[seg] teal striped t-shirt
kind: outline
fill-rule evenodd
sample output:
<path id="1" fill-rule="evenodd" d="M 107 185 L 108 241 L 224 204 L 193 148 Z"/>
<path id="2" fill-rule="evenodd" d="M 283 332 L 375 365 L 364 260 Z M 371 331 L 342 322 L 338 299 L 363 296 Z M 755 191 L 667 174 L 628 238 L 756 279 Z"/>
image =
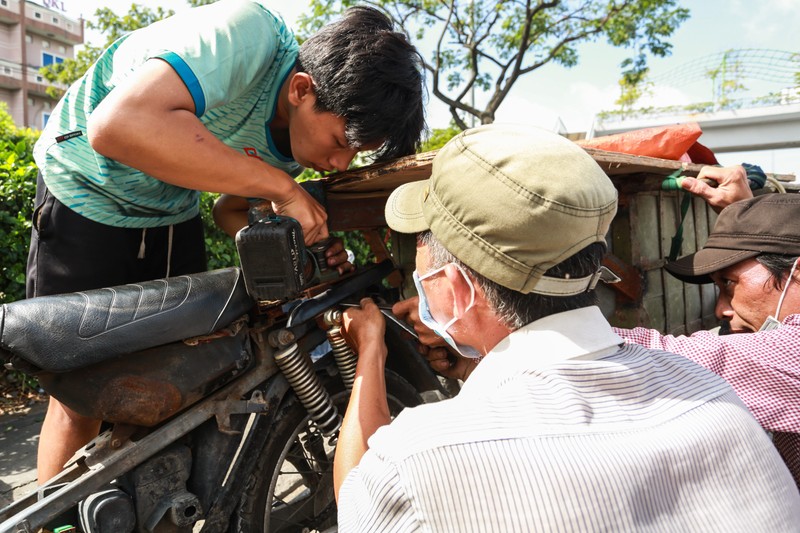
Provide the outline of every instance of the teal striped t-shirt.
<path id="1" fill-rule="evenodd" d="M 276 149 L 269 132 L 269 124 L 273 118 L 280 88 L 295 64 L 299 47 L 296 40 L 281 18 L 255 0 L 223 0 L 216 3 L 187 11 L 128 34 L 111 45 L 81 79 L 72 85 L 55 109 L 34 150 L 34 155 L 48 189 L 65 205 L 88 219 L 111 226 L 134 228 L 155 227 L 183 222 L 197 215 L 199 208 L 199 192 L 169 184 L 99 154 L 91 148 L 86 131 L 88 117 L 105 96 L 149 59 L 158 58 L 168 62 L 182 78 L 193 98 L 197 116 L 212 133 L 228 146 L 294 175 L 302 170 L 299 164 Z"/>

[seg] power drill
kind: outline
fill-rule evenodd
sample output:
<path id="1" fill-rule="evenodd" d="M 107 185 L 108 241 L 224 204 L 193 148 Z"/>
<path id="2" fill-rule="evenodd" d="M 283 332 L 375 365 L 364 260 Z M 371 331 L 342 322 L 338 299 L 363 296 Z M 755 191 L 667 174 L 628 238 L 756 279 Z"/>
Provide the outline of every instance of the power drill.
<path id="1" fill-rule="evenodd" d="M 293 218 L 279 215 L 253 207 L 248 214 L 249 225 L 238 232 L 235 239 L 247 291 L 250 296 L 261 304 L 268 303 L 278 303 L 297 298 L 304 289 L 319 283 L 330 273 L 324 253 L 334 240 L 329 238 L 308 247 L 305 247 L 301 225 Z"/>

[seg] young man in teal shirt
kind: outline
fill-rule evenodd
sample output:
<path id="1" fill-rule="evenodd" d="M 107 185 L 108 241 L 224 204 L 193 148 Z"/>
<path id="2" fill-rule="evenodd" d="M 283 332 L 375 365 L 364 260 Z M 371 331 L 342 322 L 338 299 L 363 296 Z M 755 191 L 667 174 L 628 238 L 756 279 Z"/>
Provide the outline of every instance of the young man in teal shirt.
<path id="1" fill-rule="evenodd" d="M 321 171 L 345 170 L 358 151 L 375 150 L 379 160 L 413 153 L 424 127 L 421 63 L 418 53 L 402 34 L 393 31 L 389 19 L 371 8 L 354 8 L 299 46 L 282 19 L 257 0 L 227 0 L 192 9 L 128 34 L 110 46 L 81 79 L 71 86 L 53 113 L 33 152 L 40 170 L 28 273 L 28 297 L 89 289 L 205 270 L 204 238 L 199 215 L 199 191 L 221 192 L 239 217 L 222 217 L 227 232 L 242 226 L 246 197 L 270 200 L 275 212 L 299 220 L 307 245 L 327 237 L 326 211 L 292 179 L 305 167 Z M 73 453 L 97 434 L 100 422 L 80 416 L 51 398 L 40 440 L 38 466 L 40 483 L 57 474 Z M 329 264 L 345 262 L 341 243 L 329 250 Z"/>

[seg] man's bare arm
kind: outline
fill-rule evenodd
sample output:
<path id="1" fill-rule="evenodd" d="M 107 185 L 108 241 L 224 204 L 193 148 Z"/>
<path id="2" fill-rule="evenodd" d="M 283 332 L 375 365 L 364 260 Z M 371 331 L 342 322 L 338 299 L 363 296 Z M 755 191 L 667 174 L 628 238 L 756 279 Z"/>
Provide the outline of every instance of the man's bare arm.
<path id="1" fill-rule="evenodd" d="M 195 109 L 191 94 L 179 76 L 166 61 L 151 59 L 139 68 L 127 81 L 111 91 L 92 114 L 87 127 L 90 144 L 98 153 L 139 170 L 162 181 L 189 189 L 268 199 L 273 202 L 276 212 L 296 218 L 301 224 L 307 242 L 311 243 L 327 236 L 326 214 L 323 208 L 285 172 L 230 148 L 212 134 L 194 113 Z"/>
<path id="2" fill-rule="evenodd" d="M 386 395 L 385 374 L 385 362 L 388 351 L 384 341 L 385 321 L 378 308 L 371 299 L 367 298 L 361 300 L 362 309 L 354 308 L 346 310 L 344 318 L 346 333 L 349 339 L 355 346 L 359 356 L 353 388 L 340 432 L 334 460 L 334 491 L 337 502 L 340 489 L 350 471 L 356 467 L 368 449 L 368 440 L 380 426 L 389 424 L 391 419 Z"/>

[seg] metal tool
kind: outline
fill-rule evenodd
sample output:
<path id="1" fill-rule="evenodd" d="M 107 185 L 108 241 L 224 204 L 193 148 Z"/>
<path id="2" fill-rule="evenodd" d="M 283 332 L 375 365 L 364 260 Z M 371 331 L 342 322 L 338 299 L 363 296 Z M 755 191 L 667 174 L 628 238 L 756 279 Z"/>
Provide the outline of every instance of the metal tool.
<path id="1" fill-rule="evenodd" d="M 378 304 L 378 308 L 385 317 L 390 320 L 419 341 L 419 337 L 415 330 L 407 323 L 399 318 L 391 311 L 392 307 L 388 305 L 384 305 Z M 342 302 L 338 305 L 345 307 L 360 307 L 360 304 Z"/>

